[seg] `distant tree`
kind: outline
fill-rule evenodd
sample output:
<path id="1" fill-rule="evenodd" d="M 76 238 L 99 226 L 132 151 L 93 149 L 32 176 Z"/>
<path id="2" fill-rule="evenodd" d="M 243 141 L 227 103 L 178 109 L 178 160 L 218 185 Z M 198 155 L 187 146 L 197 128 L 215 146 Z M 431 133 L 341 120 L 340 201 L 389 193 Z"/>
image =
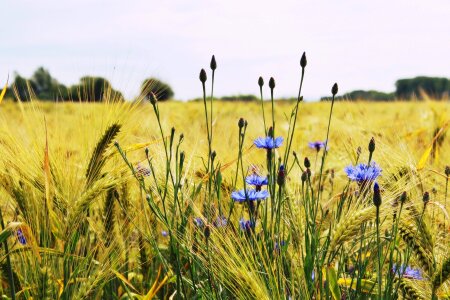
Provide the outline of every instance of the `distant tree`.
<path id="1" fill-rule="evenodd" d="M 141 95 L 147 98 L 148 99 L 149 98 L 151 93 L 152 93 L 156 96 L 159 101 L 165 101 L 171 99 L 173 99 L 174 95 L 174 93 L 172 89 L 167 83 L 163 82 L 158 79 L 154 78 L 149 78 L 144 80 L 141 86 Z"/>
<path id="2" fill-rule="evenodd" d="M 111 83 L 106 79 L 102 77 L 87 76 L 83 76 L 80 80 L 79 84 L 71 86 L 67 91 L 67 100 L 76 101 L 85 101 L 100 102 L 105 100 L 114 101 L 123 101 L 124 98 L 121 92 L 113 89 Z"/>
<path id="3" fill-rule="evenodd" d="M 44 67 L 39 67 L 34 73 L 30 81 L 34 82 L 36 88 L 35 92 L 38 98 L 44 100 L 59 100 L 64 99 L 67 94 L 67 87 L 61 84 L 55 79 L 50 75 L 49 71 L 43 68 Z"/>
<path id="4" fill-rule="evenodd" d="M 32 81 L 30 81 L 16 73 L 15 78 L 10 87 L 10 91 L 17 102 L 18 98 L 22 101 L 30 101 L 32 97 L 36 96 L 34 95 L 36 90 L 36 84 Z"/>
<path id="5" fill-rule="evenodd" d="M 221 97 L 221 100 L 226 101 L 241 101 L 246 102 L 251 101 L 255 101 L 259 99 L 257 96 L 250 94 L 245 94 L 243 95 L 237 95 L 225 96 Z"/>
<path id="6" fill-rule="evenodd" d="M 356 91 L 349 92 L 335 98 L 336 100 L 353 101 L 358 100 L 379 101 L 389 101 L 394 100 L 396 94 L 392 93 L 387 93 L 374 90 L 354 90 Z M 328 100 L 331 98 L 329 97 L 324 97 L 320 100 Z"/>
<path id="7" fill-rule="evenodd" d="M 448 78 L 428 77 L 421 76 L 417 77 L 408 79 L 401 79 L 396 81 L 396 96 L 401 99 L 410 99 L 416 97 L 421 100 L 423 92 L 431 97 L 440 98 L 447 97 L 450 93 L 450 81 Z"/>

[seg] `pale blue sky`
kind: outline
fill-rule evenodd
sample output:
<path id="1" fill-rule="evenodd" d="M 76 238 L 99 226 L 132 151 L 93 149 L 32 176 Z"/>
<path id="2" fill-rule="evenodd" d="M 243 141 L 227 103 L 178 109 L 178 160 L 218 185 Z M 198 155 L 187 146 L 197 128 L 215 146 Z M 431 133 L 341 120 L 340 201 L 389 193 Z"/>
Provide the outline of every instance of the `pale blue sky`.
<path id="1" fill-rule="evenodd" d="M 215 53 L 218 64 L 215 90 L 218 96 L 242 93 L 258 94 L 257 78 L 262 75 L 268 83 L 270 75 L 277 79 L 276 95 L 281 97 L 296 96 L 300 73 L 299 60 L 302 52 L 306 50 L 308 61 L 304 89 L 305 98 L 313 100 L 328 94 L 332 84 L 338 81 L 341 93 L 357 89 L 373 89 L 393 91 L 395 79 L 420 75 L 450 77 L 450 0 L 400 0 L 365 1 L 357 0 L 302 1 L 222 0 L 188 1 L 184 0 L 152 1 L 80 0 L 74 1 L 26 0 L 3 0 L 1 4 L 2 15 L 0 57 L 0 82 L 15 71 L 28 78 L 39 65 L 48 68 L 53 76 L 66 85 L 75 84 L 83 74 L 106 76 L 118 90 L 122 90 L 127 97 L 135 96 L 143 79 L 150 76 L 160 77 L 172 86 L 178 99 L 187 99 L 200 96 L 202 89 L 197 75 L 202 67 L 209 67 L 210 56 Z"/>

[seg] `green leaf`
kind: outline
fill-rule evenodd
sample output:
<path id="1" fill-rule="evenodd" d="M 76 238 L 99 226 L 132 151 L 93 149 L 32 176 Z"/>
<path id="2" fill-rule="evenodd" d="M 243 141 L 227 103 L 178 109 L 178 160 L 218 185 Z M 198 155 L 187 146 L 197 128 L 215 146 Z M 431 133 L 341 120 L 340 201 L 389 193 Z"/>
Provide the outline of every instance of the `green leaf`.
<path id="1" fill-rule="evenodd" d="M 327 270 L 327 280 L 329 289 L 332 295 L 334 300 L 340 300 L 341 298 L 341 292 L 338 284 L 337 275 L 335 269 L 332 267 L 328 267 Z"/>

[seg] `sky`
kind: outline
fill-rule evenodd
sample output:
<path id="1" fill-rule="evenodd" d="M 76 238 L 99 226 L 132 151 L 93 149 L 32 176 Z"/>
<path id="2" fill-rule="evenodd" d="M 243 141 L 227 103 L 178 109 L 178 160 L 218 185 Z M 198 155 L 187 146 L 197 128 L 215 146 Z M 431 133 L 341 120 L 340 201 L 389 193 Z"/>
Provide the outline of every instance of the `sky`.
<path id="1" fill-rule="evenodd" d="M 308 60 L 303 88 L 304 99 L 311 100 L 330 95 L 331 84 L 338 82 L 341 94 L 357 89 L 395 90 L 395 80 L 420 75 L 450 77 L 450 0 L 384 0 L 372 1 L 350 0 L 296 0 L 290 1 L 236 0 L 141 0 L 75 0 L 54 1 L 46 0 L 2 0 L 2 15 L 0 57 L 0 83 L 17 73 L 29 78 L 38 66 L 43 66 L 64 85 L 76 84 L 82 75 L 104 76 L 110 80 L 114 88 L 121 90 L 128 99 L 136 96 L 143 79 L 155 76 L 171 85 L 177 99 L 185 100 L 201 96 L 202 90 L 198 75 L 201 68 L 209 69 L 211 55 L 215 55 L 218 66 L 215 77 L 214 95 L 259 94 L 258 77 L 262 75 L 266 83 L 272 75 L 276 80 L 275 97 L 291 97 L 297 94 L 301 70 L 298 62 L 304 50 Z M 265 95 L 269 95 L 267 85 Z"/>

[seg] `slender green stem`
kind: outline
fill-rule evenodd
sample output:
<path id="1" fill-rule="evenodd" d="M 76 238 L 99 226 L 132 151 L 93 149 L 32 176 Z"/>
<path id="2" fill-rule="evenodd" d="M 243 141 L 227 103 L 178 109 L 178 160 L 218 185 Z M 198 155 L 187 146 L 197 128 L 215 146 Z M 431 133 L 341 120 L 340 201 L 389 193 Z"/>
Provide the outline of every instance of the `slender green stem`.
<path id="1" fill-rule="evenodd" d="M 376 229 L 378 253 L 378 270 L 377 274 L 378 276 L 377 280 L 378 284 L 378 299 L 382 299 L 382 294 L 381 290 L 382 286 L 382 273 L 381 258 L 382 254 L 381 253 L 382 249 L 380 241 L 379 225 L 380 221 L 379 214 L 379 206 L 376 206 Z"/>

